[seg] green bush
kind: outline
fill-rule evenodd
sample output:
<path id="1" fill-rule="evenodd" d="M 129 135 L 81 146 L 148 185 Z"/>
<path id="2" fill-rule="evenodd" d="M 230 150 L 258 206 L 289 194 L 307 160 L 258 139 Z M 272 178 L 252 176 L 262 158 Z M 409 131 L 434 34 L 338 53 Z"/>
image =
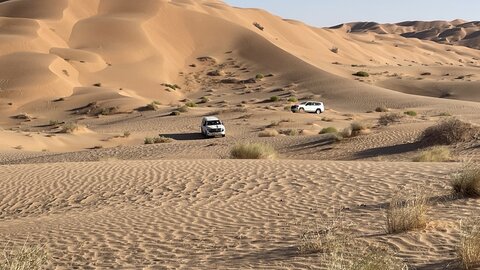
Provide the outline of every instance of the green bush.
<path id="1" fill-rule="evenodd" d="M 363 71 L 359 71 L 353 74 L 354 76 L 363 77 L 368 77 L 371 75 L 367 72 Z"/>
<path id="2" fill-rule="evenodd" d="M 326 127 L 328 128 L 323 128 L 320 132 L 320 134 L 325 134 L 338 133 L 338 130 L 334 127 Z"/>
<path id="3" fill-rule="evenodd" d="M 184 106 L 190 107 L 188 108 L 197 107 L 197 104 L 193 102 L 188 102 L 184 104 L 186 105 Z"/>
<path id="4" fill-rule="evenodd" d="M 281 99 L 277 96 L 274 96 L 270 97 L 270 99 L 271 102 L 276 102 L 280 100 Z"/>
<path id="5" fill-rule="evenodd" d="M 298 102 L 298 99 L 295 97 L 290 97 L 288 100 L 288 102 L 293 102 L 291 103 L 295 102 Z"/>
<path id="6" fill-rule="evenodd" d="M 404 112 L 404 114 L 410 116 L 414 117 L 417 116 L 417 112 L 413 111 L 408 111 Z"/>
<path id="7" fill-rule="evenodd" d="M 262 74 L 258 74 L 254 77 L 258 80 L 260 80 L 264 78 L 265 76 Z"/>

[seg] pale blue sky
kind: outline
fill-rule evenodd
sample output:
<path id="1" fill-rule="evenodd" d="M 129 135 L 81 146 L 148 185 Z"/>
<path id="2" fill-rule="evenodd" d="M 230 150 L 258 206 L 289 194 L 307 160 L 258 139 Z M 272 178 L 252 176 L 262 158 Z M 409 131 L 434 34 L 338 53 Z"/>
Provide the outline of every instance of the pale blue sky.
<path id="1" fill-rule="evenodd" d="M 365 21 L 373 21 L 381 23 L 390 22 L 397 22 L 411 20 L 450 20 L 461 18 L 469 21 L 480 20 L 480 0 L 372 0 L 263 0 L 223 0 L 228 4 L 239 7 L 252 7 L 261 8 L 285 18 L 301 20 L 313 26 L 331 26 L 346 22 Z"/>

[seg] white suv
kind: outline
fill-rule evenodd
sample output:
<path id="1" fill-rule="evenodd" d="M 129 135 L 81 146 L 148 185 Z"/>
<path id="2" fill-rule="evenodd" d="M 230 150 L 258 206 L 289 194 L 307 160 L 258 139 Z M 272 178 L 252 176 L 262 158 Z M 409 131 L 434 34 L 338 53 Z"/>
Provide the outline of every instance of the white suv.
<path id="1" fill-rule="evenodd" d="M 315 113 L 319 114 L 324 112 L 325 110 L 324 104 L 321 102 L 311 101 L 307 101 L 299 104 L 294 105 L 291 107 L 291 111 L 295 113 L 296 112 L 304 112 Z"/>
<path id="2" fill-rule="evenodd" d="M 225 127 L 222 122 L 217 117 L 213 117 L 212 116 L 208 117 L 204 117 L 202 120 L 201 128 L 201 132 L 204 136 L 209 137 L 216 137 L 218 136 L 225 137 L 226 133 L 226 131 Z"/>

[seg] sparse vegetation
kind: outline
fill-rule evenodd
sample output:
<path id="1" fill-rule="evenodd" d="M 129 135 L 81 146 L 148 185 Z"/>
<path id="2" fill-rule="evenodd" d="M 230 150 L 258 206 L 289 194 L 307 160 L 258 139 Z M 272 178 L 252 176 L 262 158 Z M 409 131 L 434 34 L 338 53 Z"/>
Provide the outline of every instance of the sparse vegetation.
<path id="1" fill-rule="evenodd" d="M 409 116 L 413 117 L 417 116 L 417 112 L 413 111 L 405 111 L 404 114 Z"/>
<path id="2" fill-rule="evenodd" d="M 474 217 L 469 219 L 462 222 L 460 228 L 460 241 L 458 249 L 458 253 L 462 267 L 467 270 L 473 269 L 477 269 L 480 265 L 480 217 Z"/>
<path id="3" fill-rule="evenodd" d="M 359 71 L 355 73 L 352 75 L 359 77 L 368 77 L 371 75 L 367 72 L 363 71 Z"/>
<path id="4" fill-rule="evenodd" d="M 240 143 L 233 147 L 230 152 L 231 158 L 236 159 L 275 159 L 277 156 L 275 149 L 269 145 L 264 144 L 260 143 Z"/>
<path id="5" fill-rule="evenodd" d="M 428 210 L 427 198 L 422 194 L 416 193 L 409 197 L 405 198 L 400 197 L 400 195 L 394 195 L 386 211 L 386 228 L 387 232 L 392 234 L 404 232 L 416 229 L 426 228 L 427 220 L 427 216 L 426 214 Z"/>
<path id="6" fill-rule="evenodd" d="M 296 129 L 286 129 L 284 130 L 280 130 L 279 133 L 283 135 L 290 136 L 297 136 L 299 135 L 299 131 Z"/>
<path id="7" fill-rule="evenodd" d="M 61 124 L 63 122 L 56 120 L 50 120 L 49 123 L 50 126 L 57 126 Z"/>
<path id="8" fill-rule="evenodd" d="M 338 54 L 339 50 L 339 48 L 337 47 L 333 47 L 329 50 L 332 52 L 336 54 Z"/>
<path id="9" fill-rule="evenodd" d="M 447 162 L 452 160 L 451 153 L 449 149 L 449 148 L 442 146 L 437 146 L 427 150 L 423 151 L 417 156 L 412 160 L 415 162 Z"/>
<path id="10" fill-rule="evenodd" d="M 386 126 L 387 126 L 394 123 L 400 122 L 400 121 L 403 117 L 404 116 L 398 113 L 388 113 L 390 114 L 385 114 L 380 117 L 378 121 L 379 125 Z"/>
<path id="11" fill-rule="evenodd" d="M 92 85 L 96 87 L 100 87 L 103 85 L 100 83 L 96 83 Z"/>
<path id="12" fill-rule="evenodd" d="M 47 261 L 47 254 L 44 249 L 44 247 L 34 246 L 28 246 L 25 244 L 19 249 L 14 249 L 8 250 L 5 247 L 0 257 L 0 270 L 37 270 L 44 269 L 46 265 Z"/>
<path id="13" fill-rule="evenodd" d="M 61 128 L 60 133 L 63 133 L 70 134 L 74 132 L 79 129 L 79 128 L 78 124 L 71 122 L 67 123 L 65 123 Z"/>
<path id="14" fill-rule="evenodd" d="M 194 102 L 190 102 L 192 101 L 185 103 L 185 107 L 186 106 L 190 108 L 197 107 L 197 104 Z"/>
<path id="15" fill-rule="evenodd" d="M 442 120 L 437 124 L 426 129 L 421 136 L 420 140 L 424 143 L 430 145 L 450 145 L 463 142 L 467 142 L 475 139 L 479 132 L 479 129 L 469 123 L 464 122 L 456 118 L 448 118 L 443 120 Z"/>
<path id="16" fill-rule="evenodd" d="M 257 28 L 262 31 L 264 31 L 264 27 L 257 22 L 254 22 L 253 25 Z"/>
<path id="17" fill-rule="evenodd" d="M 290 97 L 287 101 L 291 103 L 293 103 L 298 102 L 298 98 L 294 97 Z"/>
<path id="18" fill-rule="evenodd" d="M 151 103 L 146 105 L 143 109 L 149 111 L 158 111 L 159 109 L 158 103 L 154 101 L 155 102 L 151 102 Z"/>
<path id="19" fill-rule="evenodd" d="M 334 127 L 326 127 L 328 128 L 323 128 L 320 132 L 320 134 L 327 134 L 338 133 L 338 130 Z"/>
<path id="20" fill-rule="evenodd" d="M 323 265 L 326 269 L 351 270 L 403 270 L 408 269 L 401 259 L 395 257 L 393 252 L 386 245 L 382 245 L 375 243 L 367 244 L 359 240 L 351 230 L 354 224 L 345 222 L 341 217 L 336 216 L 333 218 L 327 218 L 304 230 L 300 237 L 299 252 L 303 254 L 322 253 L 320 259 Z"/>
<path id="21" fill-rule="evenodd" d="M 179 111 L 172 111 L 170 114 L 170 116 L 177 116 L 181 114 Z"/>
<path id="22" fill-rule="evenodd" d="M 131 132 L 129 131 L 124 131 L 123 133 L 123 137 L 126 138 L 130 137 L 131 136 Z"/>
<path id="23" fill-rule="evenodd" d="M 174 84 L 164 83 L 160 85 L 164 86 L 169 89 L 174 90 L 181 89 L 181 87 L 176 84 Z"/>
<path id="24" fill-rule="evenodd" d="M 279 135 L 279 132 L 277 130 L 273 129 L 266 129 L 264 130 L 259 133 L 259 137 L 275 137 Z"/>
<path id="25" fill-rule="evenodd" d="M 274 96 L 270 97 L 270 99 L 271 102 L 276 102 L 280 100 L 281 99 L 277 96 Z"/>
<path id="26" fill-rule="evenodd" d="M 257 74 L 255 77 L 256 80 L 262 80 L 265 76 L 262 74 Z"/>
<path id="27" fill-rule="evenodd" d="M 451 186 L 455 194 L 461 195 L 467 197 L 480 197 L 480 165 L 473 163 L 467 163 L 462 169 L 453 175 L 451 183 Z"/>
<path id="28" fill-rule="evenodd" d="M 375 111 L 378 112 L 387 112 L 390 110 L 385 106 L 380 106 L 376 108 Z"/>
<path id="29" fill-rule="evenodd" d="M 180 107 L 177 109 L 178 112 L 183 113 L 188 112 L 189 108 L 189 107 L 185 105 Z"/>
<path id="30" fill-rule="evenodd" d="M 198 103 L 205 104 L 203 103 L 208 103 L 210 100 L 208 97 L 204 96 L 200 98 L 200 102 Z"/>
<path id="31" fill-rule="evenodd" d="M 368 130 L 370 128 L 364 123 L 358 122 L 354 122 L 350 124 L 351 134 L 353 136 L 357 136 L 364 131 Z"/>

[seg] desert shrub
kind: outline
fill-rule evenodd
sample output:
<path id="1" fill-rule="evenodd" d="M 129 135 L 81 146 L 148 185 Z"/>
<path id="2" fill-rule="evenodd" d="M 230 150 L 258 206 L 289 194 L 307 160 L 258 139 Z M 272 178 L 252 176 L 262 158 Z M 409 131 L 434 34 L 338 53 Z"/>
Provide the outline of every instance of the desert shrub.
<path id="1" fill-rule="evenodd" d="M 390 110 L 385 106 L 380 106 L 376 108 L 375 111 L 378 112 L 387 112 Z"/>
<path id="2" fill-rule="evenodd" d="M 352 75 L 359 77 L 368 77 L 371 75 L 367 72 L 363 71 L 359 71 L 355 73 Z"/>
<path id="3" fill-rule="evenodd" d="M 328 128 L 323 128 L 320 132 L 320 134 L 325 134 L 338 133 L 338 130 L 334 127 L 326 127 Z"/>
<path id="4" fill-rule="evenodd" d="M 423 151 L 417 156 L 412 160 L 415 162 L 444 162 L 451 161 L 452 159 L 450 150 L 446 147 L 438 146 L 432 148 L 428 150 Z"/>
<path id="5" fill-rule="evenodd" d="M 180 111 L 172 111 L 170 114 L 170 116 L 177 116 L 181 114 Z"/>
<path id="6" fill-rule="evenodd" d="M 206 74 L 209 76 L 224 76 L 225 74 L 225 72 L 221 70 L 213 70 L 215 71 L 211 71 Z"/>
<path id="7" fill-rule="evenodd" d="M 329 50 L 332 52 L 337 54 L 339 52 L 339 48 L 337 47 L 333 47 Z"/>
<path id="8" fill-rule="evenodd" d="M 480 197 L 480 165 L 473 163 L 467 163 L 462 169 L 453 175 L 451 183 L 450 183 L 454 193 L 462 195 L 468 197 Z"/>
<path id="9" fill-rule="evenodd" d="M 100 83 L 96 83 L 92 85 L 96 87 L 100 87 L 103 85 Z"/>
<path id="10" fill-rule="evenodd" d="M 265 76 L 262 74 L 257 74 L 255 77 L 255 79 L 260 80 L 264 78 Z"/>
<path id="11" fill-rule="evenodd" d="M 370 245 L 363 248 L 360 253 L 354 254 L 354 258 L 350 266 L 341 269 L 360 270 L 382 270 L 386 269 L 393 270 L 407 270 L 408 268 L 406 264 L 400 259 L 394 256 L 393 252 L 386 247 L 383 247 L 379 245 Z"/>
<path id="12" fill-rule="evenodd" d="M 181 113 L 188 112 L 189 107 L 185 105 L 180 107 L 176 110 Z"/>
<path id="13" fill-rule="evenodd" d="M 49 123 L 50 126 L 57 126 L 61 124 L 63 122 L 56 120 L 50 120 Z"/>
<path id="14" fill-rule="evenodd" d="M 298 99 L 295 97 L 290 97 L 288 100 L 288 102 L 298 102 Z"/>
<path id="15" fill-rule="evenodd" d="M 60 131 L 61 133 L 65 133 L 69 134 L 75 132 L 79 127 L 76 123 L 70 122 L 71 123 L 67 123 L 62 126 Z"/>
<path id="16" fill-rule="evenodd" d="M 473 140 L 478 135 L 479 129 L 469 123 L 464 122 L 456 118 L 448 118 L 441 121 L 435 125 L 428 128 L 421 134 L 420 140 L 424 143 L 431 145 L 450 145 L 462 142 L 467 142 Z"/>
<path id="17" fill-rule="evenodd" d="M 129 131 L 124 131 L 123 133 L 123 137 L 126 138 L 130 137 L 131 136 L 131 132 Z"/>
<path id="18" fill-rule="evenodd" d="M 271 102 L 276 102 L 280 100 L 281 99 L 277 96 L 274 96 L 270 97 L 270 99 Z"/>
<path id="19" fill-rule="evenodd" d="M 446 112 L 442 112 L 438 114 L 438 116 L 443 117 L 448 117 L 452 116 L 450 113 Z"/>
<path id="20" fill-rule="evenodd" d="M 460 241 L 458 249 L 458 253 L 462 267 L 467 270 L 473 269 L 477 269 L 480 265 L 480 217 L 474 217 L 462 222 L 460 228 Z"/>
<path id="21" fill-rule="evenodd" d="M 0 256 L 0 270 L 37 270 L 44 269 L 46 265 L 47 261 L 47 254 L 44 249 L 44 247 L 30 246 L 23 245 L 22 248 L 18 249 L 8 250 L 5 248 Z"/>
<path id="22" fill-rule="evenodd" d="M 277 130 L 273 129 L 266 129 L 264 130 L 259 133 L 259 137 L 275 137 L 279 135 L 279 132 Z"/>
<path id="23" fill-rule="evenodd" d="M 110 107 L 102 108 L 99 113 L 96 114 L 103 115 L 111 115 L 115 114 L 119 112 L 119 107 L 115 106 L 114 107 Z"/>
<path id="24" fill-rule="evenodd" d="M 325 122 L 333 122 L 334 119 L 329 117 L 323 117 L 321 120 Z"/>
<path id="25" fill-rule="evenodd" d="M 144 144 L 154 144 L 154 140 L 155 141 L 153 137 L 146 137 L 144 140 Z"/>
<path id="26" fill-rule="evenodd" d="M 203 103 L 207 103 L 211 100 L 207 97 L 205 96 L 201 98 L 200 99 L 200 103 L 205 104 Z"/>
<path id="27" fill-rule="evenodd" d="M 404 114 L 410 116 L 414 117 L 417 116 L 417 112 L 413 111 L 405 111 Z"/>
<path id="28" fill-rule="evenodd" d="M 279 133 L 287 136 L 297 136 L 299 135 L 299 131 L 295 129 L 287 129 L 283 130 L 280 130 Z"/>
<path id="29" fill-rule="evenodd" d="M 257 28 L 262 31 L 264 30 L 264 27 L 257 22 L 254 22 L 253 25 Z"/>
<path id="30" fill-rule="evenodd" d="M 395 195 L 391 200 L 386 212 L 386 231 L 389 233 L 399 233 L 416 229 L 426 228 L 425 227 L 427 223 L 427 218 L 426 214 L 428 210 L 427 198 L 423 195 L 417 194 L 413 194 L 412 196 L 405 198 L 400 197 L 399 195 Z"/>
<path id="31" fill-rule="evenodd" d="M 361 132 L 366 130 L 370 128 L 364 123 L 358 122 L 352 122 L 350 126 L 352 136 L 356 136 L 360 134 Z"/>
<path id="32" fill-rule="evenodd" d="M 422 76 L 429 76 L 433 74 L 430 72 L 425 72 L 420 75 Z"/>
<path id="33" fill-rule="evenodd" d="M 274 148 L 268 145 L 260 143 L 240 143 L 233 147 L 230 152 L 231 158 L 236 159 L 276 159 L 277 154 Z"/>
<path id="34" fill-rule="evenodd" d="M 188 102 L 184 104 L 186 105 L 184 106 L 190 107 L 188 108 L 197 107 L 197 104 L 194 102 Z"/>
<path id="35" fill-rule="evenodd" d="M 385 114 L 380 117 L 378 121 L 379 125 L 386 126 L 400 121 L 403 117 L 404 116 L 398 113 L 388 113 L 390 114 Z"/>

